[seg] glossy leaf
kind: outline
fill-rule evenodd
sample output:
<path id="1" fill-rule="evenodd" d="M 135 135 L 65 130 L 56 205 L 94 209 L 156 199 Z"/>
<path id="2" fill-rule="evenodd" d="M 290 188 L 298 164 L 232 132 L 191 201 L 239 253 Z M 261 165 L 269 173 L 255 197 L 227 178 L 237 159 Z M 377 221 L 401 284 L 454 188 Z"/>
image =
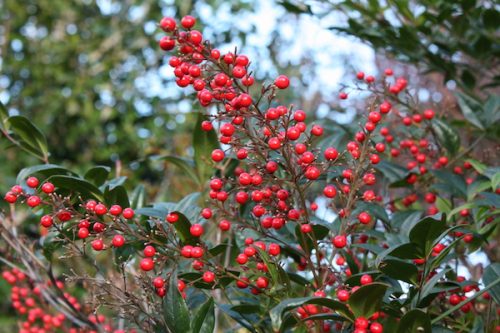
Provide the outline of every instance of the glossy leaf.
<path id="1" fill-rule="evenodd" d="M 428 314 L 423 311 L 419 309 L 414 309 L 409 311 L 401 318 L 397 332 L 398 333 L 431 333 L 432 331 L 430 318 Z"/>
<path id="2" fill-rule="evenodd" d="M 411 242 L 417 246 L 424 254 L 428 254 L 431 250 L 434 242 L 438 236 L 440 236 L 446 229 L 446 220 L 444 216 L 439 220 L 429 217 L 427 217 L 418 222 L 411 230 L 409 236 Z"/>
<path id="3" fill-rule="evenodd" d="M 382 304 L 385 293 L 389 286 L 388 285 L 376 282 L 374 282 L 367 285 L 363 285 L 352 294 L 351 295 L 348 301 L 348 303 L 353 313 L 356 318 L 362 316 L 368 318 L 374 313 L 379 310 Z"/>
<path id="4" fill-rule="evenodd" d="M 25 117 L 21 116 L 13 116 L 8 118 L 11 130 L 21 139 L 23 144 L 22 147 L 26 150 L 32 153 L 42 159 L 47 161 L 48 155 L 48 150 L 47 141 L 44 135 L 30 120 Z"/>
<path id="5" fill-rule="evenodd" d="M 111 168 L 107 166 L 95 166 L 90 169 L 85 173 L 84 178 L 92 183 L 97 186 L 101 186 L 106 180 L 108 178 L 110 171 L 111 173 Z"/>
<path id="6" fill-rule="evenodd" d="M 400 260 L 396 259 L 387 259 L 380 263 L 378 269 L 388 276 L 397 280 L 403 281 L 412 284 L 416 285 L 418 278 L 418 269 L 414 264 Z"/>
<path id="7" fill-rule="evenodd" d="M 486 268 L 483 275 L 483 282 L 485 286 L 491 285 L 493 283 L 500 278 L 500 263 L 493 263 L 486 267 Z M 493 287 L 491 288 L 489 292 L 497 304 L 500 304 L 500 283 L 498 283 Z"/>
<path id="8" fill-rule="evenodd" d="M 213 333 L 215 326 L 215 321 L 214 302 L 213 298 L 210 298 L 196 310 L 193 316 L 192 325 L 192 333 Z"/>
<path id="9" fill-rule="evenodd" d="M 186 304 L 179 291 L 177 287 L 177 281 L 175 278 L 171 278 L 167 294 L 163 301 L 163 316 L 167 326 L 172 333 L 185 333 L 191 331 L 191 320 L 189 311 Z"/>
<path id="10" fill-rule="evenodd" d="M 162 156 L 153 158 L 156 160 L 163 160 L 173 164 L 180 168 L 183 172 L 183 173 L 187 175 L 194 181 L 198 184 L 200 184 L 200 180 L 197 174 L 196 173 L 196 167 L 194 161 L 183 158 L 167 155 L 169 156 Z"/>
<path id="11" fill-rule="evenodd" d="M 432 123 L 432 127 L 441 145 L 446 148 L 448 154 L 453 155 L 457 153 L 460 147 L 460 139 L 457 132 L 451 127 L 443 121 L 439 119 L 434 119 Z"/>
<path id="12" fill-rule="evenodd" d="M 76 192 L 81 194 L 84 199 L 94 199 L 104 203 L 105 200 L 103 194 L 96 186 L 89 182 L 81 178 L 76 177 L 72 176 L 59 175 L 55 175 L 48 178 L 47 180 L 54 184 L 58 188 L 67 190 L 71 192 Z"/>
<path id="13" fill-rule="evenodd" d="M 205 119 L 202 113 L 198 113 L 198 116 L 194 131 L 193 132 L 193 137 L 194 159 L 196 166 L 199 178 L 202 181 L 208 179 L 214 170 L 212 166 L 211 154 L 213 150 L 219 148 L 219 144 L 216 133 L 213 129 L 209 131 L 205 131 L 201 130 L 201 124 Z"/>

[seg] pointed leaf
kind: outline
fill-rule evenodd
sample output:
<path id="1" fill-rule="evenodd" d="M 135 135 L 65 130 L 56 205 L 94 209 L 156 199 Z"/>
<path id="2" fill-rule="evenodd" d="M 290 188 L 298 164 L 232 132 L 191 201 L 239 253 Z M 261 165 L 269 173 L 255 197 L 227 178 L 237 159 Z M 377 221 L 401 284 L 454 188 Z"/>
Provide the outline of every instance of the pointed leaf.
<path id="1" fill-rule="evenodd" d="M 398 328 L 397 333 L 431 333 L 432 331 L 430 318 L 428 314 L 423 311 L 419 309 L 414 309 L 407 312 L 401 319 Z"/>
<path id="2" fill-rule="evenodd" d="M 193 137 L 194 159 L 199 177 L 199 179 L 203 182 L 207 179 L 213 174 L 214 170 L 212 166 L 211 154 L 213 150 L 220 147 L 216 134 L 214 130 L 207 131 L 201 130 L 201 123 L 206 119 L 201 113 L 198 113 L 197 123 L 193 132 Z"/>
<path id="3" fill-rule="evenodd" d="M 192 333 L 213 333 L 215 326 L 215 321 L 214 302 L 213 298 L 209 298 L 206 302 L 199 307 L 193 317 L 192 326 Z"/>
<path id="4" fill-rule="evenodd" d="M 58 175 L 54 175 L 47 179 L 57 187 L 61 189 L 65 189 L 71 192 L 75 192 L 80 193 L 83 197 L 83 199 L 95 199 L 99 201 L 104 202 L 104 198 L 103 194 L 96 186 L 89 182 L 83 179 L 76 177 L 72 176 Z"/>
<path id="5" fill-rule="evenodd" d="M 99 165 L 101 166 L 97 166 L 93 167 L 86 172 L 84 176 L 85 179 L 88 180 L 97 186 L 101 186 L 107 179 L 111 171 L 111 167 L 105 166 Z"/>
<path id="6" fill-rule="evenodd" d="M 442 234 L 446 229 L 446 220 L 444 214 L 443 217 L 440 221 L 430 217 L 427 217 L 418 222 L 411 230 L 409 236 L 411 242 L 414 243 L 426 256 L 431 250 L 434 242 L 436 238 Z"/>
<path id="7" fill-rule="evenodd" d="M 182 297 L 177 287 L 177 278 L 171 278 L 167 294 L 163 301 L 163 315 L 166 323 L 169 329 L 173 333 L 185 333 L 190 331 L 191 327 L 191 321 L 190 314 L 184 299 Z"/>
<path id="8" fill-rule="evenodd" d="M 29 151 L 45 160 L 48 158 L 48 150 L 47 143 L 46 139 L 44 135 L 28 118 L 21 116 L 13 116 L 8 118 L 7 122 L 8 121 L 11 127 L 11 130 L 21 139 L 24 144 L 24 148 Z"/>
<path id="9" fill-rule="evenodd" d="M 349 298 L 348 303 L 353 313 L 356 318 L 362 316 L 368 318 L 374 313 L 380 309 L 386 291 L 389 286 L 385 284 L 375 282 L 370 284 L 362 286 L 353 293 Z"/>

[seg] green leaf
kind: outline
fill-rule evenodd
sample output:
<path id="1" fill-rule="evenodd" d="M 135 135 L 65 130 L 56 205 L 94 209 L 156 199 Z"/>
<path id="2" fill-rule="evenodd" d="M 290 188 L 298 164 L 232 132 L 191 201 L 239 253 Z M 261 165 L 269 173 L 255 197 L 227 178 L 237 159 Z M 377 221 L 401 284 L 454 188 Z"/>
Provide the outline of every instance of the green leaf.
<path id="1" fill-rule="evenodd" d="M 191 320 L 189 311 L 185 302 L 177 288 L 177 278 L 171 278 L 167 294 L 163 301 L 163 315 L 168 328 L 173 333 L 185 333 L 191 331 Z"/>
<path id="2" fill-rule="evenodd" d="M 367 285 L 363 285 L 352 294 L 349 299 L 348 303 L 353 313 L 356 318 L 362 316 L 368 318 L 381 308 L 382 303 L 385 293 L 389 286 L 388 285 L 376 282 L 374 282 Z"/>
<path id="3" fill-rule="evenodd" d="M 482 105 L 471 97 L 459 92 L 458 91 L 455 95 L 461 110 L 465 118 L 472 124 L 480 129 L 484 130 L 484 127 L 478 115 L 478 114 L 482 112 Z"/>
<path id="4" fill-rule="evenodd" d="M 177 233 L 177 234 L 183 243 L 186 244 L 195 245 L 199 243 L 199 238 L 191 235 L 190 230 L 191 226 L 192 226 L 190 222 L 186 217 L 185 215 L 178 211 L 174 212 L 177 213 L 179 217 L 178 221 L 173 224 L 174 227 Z"/>
<path id="5" fill-rule="evenodd" d="M 57 187 L 61 189 L 65 189 L 71 192 L 76 192 L 80 193 L 83 197 L 83 199 L 95 199 L 101 202 L 105 202 L 103 194 L 96 186 L 89 182 L 81 178 L 76 177 L 72 176 L 58 175 L 54 175 L 46 180 L 53 183 Z"/>
<path id="6" fill-rule="evenodd" d="M 380 263 L 378 269 L 388 276 L 397 280 L 403 281 L 411 284 L 416 285 L 418 281 L 418 269 L 414 264 L 406 262 L 401 260 L 395 259 L 387 259 Z"/>
<path id="7" fill-rule="evenodd" d="M 198 178 L 203 182 L 207 179 L 213 174 L 214 170 L 212 165 L 211 154 L 214 149 L 220 148 L 217 136 L 214 130 L 206 131 L 201 130 L 201 124 L 206 118 L 200 113 L 198 113 L 197 122 L 194 129 L 193 133 L 193 137 L 194 159 L 198 174 Z"/>
<path id="8" fill-rule="evenodd" d="M 8 111 L 4 104 L 0 101 L 0 125 L 4 125 L 2 124 L 8 119 L 9 115 Z"/>
<path id="9" fill-rule="evenodd" d="M 84 178 L 92 183 L 97 186 L 101 186 L 107 179 L 111 171 L 111 167 L 105 166 L 99 165 L 101 166 L 95 166 L 91 168 L 85 173 Z"/>
<path id="10" fill-rule="evenodd" d="M 283 316 L 286 311 L 302 306 L 306 304 L 312 304 L 324 306 L 330 309 L 335 311 L 341 315 L 349 321 L 353 321 L 354 318 L 352 313 L 351 313 L 346 305 L 342 303 L 328 298 L 308 297 L 304 297 L 300 298 L 293 298 L 284 300 L 272 309 L 269 314 L 271 319 L 272 325 L 275 330 L 280 330 L 283 320 Z"/>
<path id="11" fill-rule="evenodd" d="M 444 184 L 445 186 L 439 188 L 443 191 L 465 198 L 467 194 L 467 185 L 462 177 L 458 175 L 452 173 L 448 171 L 440 170 L 431 170 L 432 174 L 436 177 L 436 179 L 440 184 Z"/>
<path id="12" fill-rule="evenodd" d="M 383 160 L 376 164 L 375 167 L 384 177 L 388 179 L 390 183 L 394 183 L 401 180 L 405 179 L 408 176 L 409 172 L 407 169 L 397 164 Z"/>
<path id="13" fill-rule="evenodd" d="M 487 165 L 484 164 L 476 160 L 472 159 L 467 159 L 467 160 L 479 174 L 483 174 L 486 169 L 487 169 Z"/>
<path id="14" fill-rule="evenodd" d="M 54 175 L 69 175 L 78 176 L 75 173 L 61 166 L 53 164 L 42 164 L 35 166 L 24 168 L 18 173 L 16 180 L 17 184 L 21 184 L 30 176 L 40 174 L 47 177 Z"/>
<path id="15" fill-rule="evenodd" d="M 108 205 L 112 205 L 117 204 L 121 206 L 122 208 L 129 207 L 130 203 L 127 192 L 123 186 L 118 186 L 110 190 L 107 186 L 104 192 L 105 203 Z"/>
<path id="16" fill-rule="evenodd" d="M 445 216 L 443 214 L 443 218 L 439 220 L 429 217 L 427 217 L 418 222 L 411 230 L 409 235 L 410 241 L 416 245 L 425 255 L 429 254 L 432 249 L 435 240 L 439 236 L 447 229 Z"/>
<path id="17" fill-rule="evenodd" d="M 192 333 L 213 333 L 215 326 L 215 321 L 214 302 L 213 298 L 209 298 L 206 302 L 199 307 L 193 317 L 192 324 L 193 324 L 192 329 Z"/>
<path id="18" fill-rule="evenodd" d="M 500 278 L 500 263 L 493 263 L 486 267 L 486 268 L 483 275 L 483 284 L 486 286 L 490 285 Z M 500 304 L 500 284 L 497 283 L 497 285 L 491 288 L 490 293 L 493 298 L 497 304 Z"/>
<path id="19" fill-rule="evenodd" d="M 432 123 L 432 128 L 436 135 L 438 140 L 443 147 L 447 149 L 448 153 L 451 155 L 455 155 L 458 151 L 460 147 L 460 138 L 455 130 L 443 121 L 439 119 L 434 119 Z"/>
<path id="20" fill-rule="evenodd" d="M 48 156 L 48 152 L 47 141 L 44 135 L 28 118 L 21 116 L 13 116 L 6 119 L 10 125 L 12 130 L 22 141 L 22 147 L 27 151 L 44 160 L 47 160 Z"/>
<path id="21" fill-rule="evenodd" d="M 431 333 L 432 331 L 430 318 L 428 314 L 423 311 L 419 309 L 414 309 L 407 312 L 401 319 L 398 328 L 397 333 Z"/>
<path id="22" fill-rule="evenodd" d="M 167 155 L 169 156 L 164 156 L 154 157 L 154 160 L 164 160 L 173 164 L 180 168 L 180 169 L 194 181 L 198 184 L 200 184 L 200 180 L 197 174 L 196 173 L 196 168 L 195 163 L 194 161 L 183 158 Z"/>
<path id="23" fill-rule="evenodd" d="M 141 208 L 145 205 L 146 199 L 146 191 L 144 185 L 140 184 L 133 190 L 133 191 L 130 199 L 132 208 L 137 209 Z"/>
<path id="24" fill-rule="evenodd" d="M 440 272 L 436 274 L 430 279 L 425 283 L 422 289 L 420 298 L 423 299 L 430 294 L 431 294 L 434 287 L 439 281 L 447 272 L 451 270 L 450 268 L 447 268 L 440 271 Z"/>
<path id="25" fill-rule="evenodd" d="M 412 243 L 406 243 L 402 244 L 398 244 L 387 249 L 380 253 L 377 257 L 375 262 L 378 267 L 387 256 L 390 256 L 402 259 L 415 259 L 420 255 L 424 255 L 418 253 L 416 245 Z"/>

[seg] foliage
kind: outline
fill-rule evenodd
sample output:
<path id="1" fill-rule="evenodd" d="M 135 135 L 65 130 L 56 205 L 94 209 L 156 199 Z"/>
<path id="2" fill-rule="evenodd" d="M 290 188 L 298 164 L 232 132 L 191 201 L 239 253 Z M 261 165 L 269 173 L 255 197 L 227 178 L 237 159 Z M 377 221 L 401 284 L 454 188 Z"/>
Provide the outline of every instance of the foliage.
<path id="1" fill-rule="evenodd" d="M 360 72 L 350 91 L 362 91 L 367 107 L 359 113 L 359 122 L 347 125 L 311 122 L 309 112 L 283 105 L 279 99 L 291 82 L 282 74 L 272 82 L 258 83 L 252 75 L 251 62 L 244 54 L 221 53 L 196 30 L 196 19 L 185 15 L 180 22 L 165 17 L 159 25 L 168 34 L 160 39 L 160 48 L 177 53 L 168 59 L 180 88 L 192 86 L 201 107 L 191 139 L 193 160 L 170 154 L 158 157 L 178 167 L 191 182 L 193 192 L 177 202 L 145 202 L 143 186 L 127 192 L 127 178 L 109 167 L 96 165 L 83 172 L 48 162 L 52 161 L 50 140 L 27 118 L 2 112 L 1 130 L 8 141 L 43 162 L 19 171 L 18 182 L 5 196 L 10 212 L 0 215 L 0 232 L 9 249 L 2 261 L 11 267 L 3 271 L 3 278 L 12 286 L 13 307 L 26 327 L 45 325 L 47 329 L 65 331 L 116 330 L 160 332 L 209 332 L 237 326 L 252 332 L 288 331 L 367 332 L 494 331 L 498 326 L 499 268 L 490 244 L 497 241 L 499 214 L 500 177 L 498 167 L 473 159 L 454 122 L 417 102 L 411 92 L 411 78 L 395 77 L 390 68 L 377 78 Z M 470 266 L 467 256 L 478 253 L 493 261 L 479 278 L 459 276 L 459 267 Z M 19 235 L 20 224 L 39 229 L 40 237 L 34 241 Z M 490 126 L 475 113 L 467 127 L 489 132 Z M 70 293 L 71 284 L 86 290 L 86 306 Z M 474 109 L 473 102 L 464 94 L 462 102 Z M 53 264 L 70 267 L 54 273 Z M 288 5 L 288 10 L 301 11 L 302 6 Z M 24 211 L 21 221 L 14 212 Z M 334 130 L 343 134 L 331 137 Z M 474 131 L 478 137 L 486 134 Z"/>

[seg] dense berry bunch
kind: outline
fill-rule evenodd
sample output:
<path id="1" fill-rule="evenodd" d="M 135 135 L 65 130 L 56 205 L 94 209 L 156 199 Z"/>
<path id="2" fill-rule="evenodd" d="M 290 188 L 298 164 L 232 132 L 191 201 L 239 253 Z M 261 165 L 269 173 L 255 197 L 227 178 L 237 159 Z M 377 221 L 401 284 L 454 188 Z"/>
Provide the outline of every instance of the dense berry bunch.
<path id="1" fill-rule="evenodd" d="M 259 84 L 254 80 L 249 57 L 236 52 L 222 52 L 211 45 L 195 27 L 196 19 L 187 15 L 179 23 L 170 17 L 162 19 L 159 26 L 168 34 L 159 40 L 160 49 L 177 52 L 168 59 L 178 86 L 195 92 L 198 103 L 205 109 L 197 131 L 212 149 L 196 161 L 213 169 L 211 179 L 204 179 L 203 207 L 198 207 L 198 194 L 189 196 L 177 204 L 162 203 L 136 210 L 100 195 L 78 195 L 52 185 L 50 177 L 41 183 L 34 175 L 25 180 L 26 186 L 16 185 L 4 197 L 10 203 L 23 202 L 40 213 L 40 223 L 45 231 L 57 232 L 77 255 L 86 256 L 89 247 L 97 254 L 108 250 L 123 264 L 130 261 L 134 268 L 128 277 L 154 296 L 151 303 L 180 294 L 184 299 L 199 289 L 220 289 L 230 298 L 252 300 L 248 304 L 243 300 L 237 305 L 266 304 L 260 314 L 264 328 L 270 321 L 276 331 L 282 326 L 282 320 L 292 326 L 302 321 L 310 331 L 344 331 L 379 333 L 392 330 L 415 310 L 427 307 L 432 315 L 460 305 L 453 314 L 454 327 L 472 311 L 481 312 L 491 298 L 477 281 L 464 280 L 444 259 L 453 252 L 457 266 L 465 254 L 476 250 L 498 222 L 498 212 L 488 199 L 480 202 L 480 209 L 471 209 L 470 198 L 500 194 L 499 184 L 473 185 L 483 180 L 485 171 L 465 159 L 466 153 L 455 156 L 443 148 L 443 123 L 433 110 L 419 107 L 411 98 L 406 77 L 395 78 L 392 69 L 386 69 L 380 78 L 358 72 L 356 84 L 341 91 L 338 99 L 345 100 L 359 90 L 369 93 L 366 106 L 354 131 L 346 131 L 344 143 L 331 144 L 329 127 L 310 121 L 313 113 L 279 102 L 280 91 L 290 88 L 290 78 L 281 74 L 269 83 Z M 444 178 L 457 185 L 449 199 L 439 196 Z M 148 314 L 148 320 L 157 325 L 154 315 Z M 13 272 L 3 275 L 8 281 Z"/>

